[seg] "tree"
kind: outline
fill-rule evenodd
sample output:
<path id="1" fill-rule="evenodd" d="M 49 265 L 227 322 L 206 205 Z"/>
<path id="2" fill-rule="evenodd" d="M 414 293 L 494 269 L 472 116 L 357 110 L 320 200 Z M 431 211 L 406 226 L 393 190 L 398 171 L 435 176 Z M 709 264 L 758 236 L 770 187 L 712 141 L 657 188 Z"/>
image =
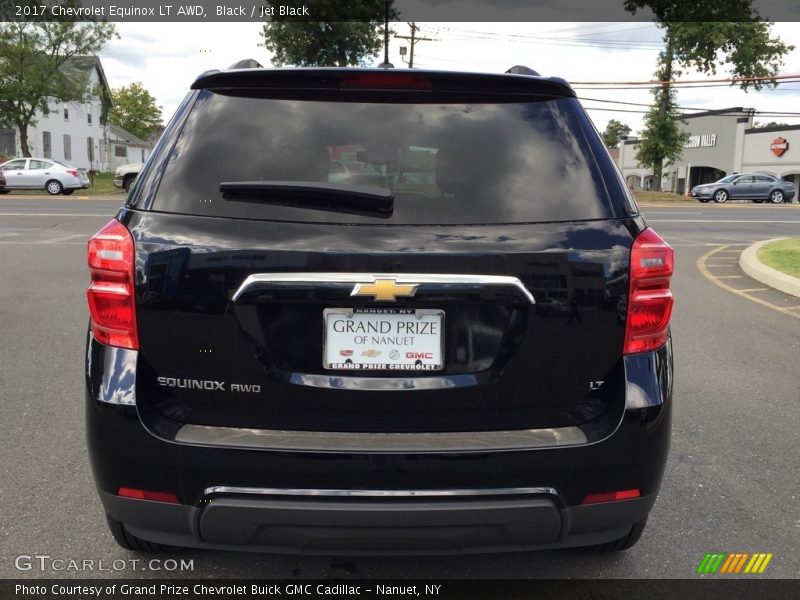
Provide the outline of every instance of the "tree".
<path id="1" fill-rule="evenodd" d="M 602 135 L 605 145 L 609 148 L 617 148 L 621 138 L 630 134 L 631 130 L 629 126 L 614 119 L 610 119 Z"/>
<path id="2" fill-rule="evenodd" d="M 298 66 L 328 66 L 339 67 L 365 65 L 366 58 L 375 57 L 382 47 L 385 10 L 388 3 L 390 20 L 397 17 L 397 11 L 390 7 L 392 3 L 381 0 L 308 0 L 288 2 L 284 0 L 266 0 L 267 4 L 274 7 L 277 14 L 279 6 L 307 6 L 310 14 L 321 19 L 320 21 L 303 21 L 295 17 L 274 15 L 271 22 L 265 24 L 262 34 L 265 39 L 265 47 L 275 55 L 272 61 L 275 66 L 293 65 Z"/>
<path id="3" fill-rule="evenodd" d="M 787 127 L 791 126 L 790 124 L 771 121 L 764 123 L 757 121 L 753 122 L 753 128 L 770 128 Z"/>
<path id="4" fill-rule="evenodd" d="M 112 90 L 114 105 L 109 115 L 108 122 L 123 128 L 144 141 L 155 129 L 161 125 L 162 117 L 161 107 L 157 106 L 154 98 L 138 81 L 128 85 Z"/>
<path id="5" fill-rule="evenodd" d="M 764 22 L 751 5 L 751 0 L 724 0 L 720 2 L 704 3 L 693 0 L 625 0 L 625 9 L 633 13 L 648 7 L 655 15 L 658 27 L 664 30 L 665 50 L 659 54 L 657 76 L 662 85 L 654 90 L 655 110 L 648 114 L 639 153 L 641 165 L 653 168 L 655 189 L 660 191 L 663 160 L 677 160 L 682 153 L 685 135 L 673 135 L 679 128 L 679 119 L 672 82 L 681 74 L 680 68 L 693 68 L 703 73 L 715 74 L 718 67 L 728 65 L 734 84 L 746 91 L 776 85 L 775 77 L 782 63 L 782 57 L 794 48 L 770 36 L 772 23 Z"/>
<path id="6" fill-rule="evenodd" d="M 0 121 L 18 128 L 23 156 L 29 157 L 28 127 L 36 123 L 35 116 L 37 109 L 44 110 L 50 97 L 63 102 L 84 101 L 91 91 L 87 72 L 69 67 L 82 57 L 95 55 L 116 32 L 114 24 L 87 22 L 83 23 L 38 21 L 16 22 L 0 22 Z M 63 5 L 77 5 L 75 1 L 71 0 Z"/>

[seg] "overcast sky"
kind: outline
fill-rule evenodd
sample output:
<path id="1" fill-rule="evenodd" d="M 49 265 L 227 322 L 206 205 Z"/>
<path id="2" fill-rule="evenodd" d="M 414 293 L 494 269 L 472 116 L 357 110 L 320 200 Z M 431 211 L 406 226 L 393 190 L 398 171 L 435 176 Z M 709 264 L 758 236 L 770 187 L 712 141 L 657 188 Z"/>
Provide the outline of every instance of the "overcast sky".
<path id="1" fill-rule="evenodd" d="M 607 90 L 583 88 L 578 82 L 646 81 L 652 79 L 662 35 L 654 25 L 643 23 L 418 23 L 421 36 L 435 39 L 416 44 L 415 67 L 423 68 L 501 72 L 519 63 L 546 75 L 560 76 L 573 83 L 579 97 L 634 103 L 651 103 L 652 96 L 646 89 Z M 105 72 L 112 88 L 138 81 L 154 95 L 162 108 L 165 122 L 170 118 L 194 79 L 205 70 L 227 67 L 242 58 L 253 58 L 265 66 L 271 66 L 270 55 L 262 46 L 261 23 L 117 23 L 120 40 L 113 40 L 100 54 Z M 744 93 L 737 88 L 721 87 L 682 89 L 678 95 L 679 105 L 690 108 L 713 109 L 741 106 L 755 108 L 760 111 L 800 113 L 800 82 L 780 85 L 776 90 Z M 598 129 L 602 131 L 609 119 L 614 118 L 628 124 L 635 134 L 642 126 L 642 115 L 632 111 L 644 111 L 647 107 L 582 100 Z M 799 47 L 786 56 L 782 74 L 800 76 L 800 23 L 775 23 L 773 30 L 784 42 Z M 390 60 L 397 68 L 406 68 L 398 50 L 406 41 L 390 38 Z M 757 116 L 755 120 L 800 124 L 800 116 Z M 726 77 L 728 73 L 723 66 L 716 76 L 685 72 L 680 79 L 709 79 Z M 408 35 L 408 27 L 404 22 L 393 25 L 397 35 Z M 382 62 L 381 53 L 370 65 Z"/>

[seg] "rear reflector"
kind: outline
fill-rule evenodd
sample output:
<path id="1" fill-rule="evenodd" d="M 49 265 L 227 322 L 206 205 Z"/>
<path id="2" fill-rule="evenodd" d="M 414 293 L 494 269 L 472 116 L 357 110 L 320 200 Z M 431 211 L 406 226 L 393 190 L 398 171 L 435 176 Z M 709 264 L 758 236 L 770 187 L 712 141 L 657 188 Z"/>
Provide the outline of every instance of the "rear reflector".
<path id="1" fill-rule="evenodd" d="M 135 310 L 134 279 L 134 242 L 128 230 L 118 220 L 112 220 L 89 240 L 87 256 L 91 277 L 91 284 L 87 291 L 92 333 L 99 342 L 113 346 L 130 349 L 138 349 L 138 341 Z"/>
<path id="2" fill-rule="evenodd" d="M 168 492 L 150 491 L 124 487 L 120 487 L 118 490 L 117 495 L 121 497 L 162 502 L 176 504 L 180 503 L 177 497 L 174 493 Z"/>
<path id="3" fill-rule="evenodd" d="M 649 228 L 641 232 L 634 241 L 631 251 L 630 268 L 630 282 L 623 354 L 630 354 L 658 349 L 667 342 L 669 326 L 674 300 L 669 288 L 674 268 L 674 254 L 672 248 L 653 230 Z"/>
<path id="4" fill-rule="evenodd" d="M 583 505 L 600 503 L 637 498 L 641 496 L 639 488 L 619 491 L 603 493 L 590 494 L 585 497 L 582 502 Z"/>
<path id="5" fill-rule="evenodd" d="M 353 73 L 342 76 L 340 87 L 343 89 L 402 89 L 429 90 L 433 87 L 430 77 L 422 75 L 398 73 L 389 72 L 391 73 Z"/>

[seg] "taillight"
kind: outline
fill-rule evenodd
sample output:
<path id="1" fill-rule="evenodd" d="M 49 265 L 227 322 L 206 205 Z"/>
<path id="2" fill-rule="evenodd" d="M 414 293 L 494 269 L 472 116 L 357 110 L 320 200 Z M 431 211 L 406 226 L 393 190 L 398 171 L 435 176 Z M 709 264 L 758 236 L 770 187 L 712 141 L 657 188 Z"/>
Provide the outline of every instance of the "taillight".
<path id="1" fill-rule="evenodd" d="M 98 341 L 107 345 L 131 349 L 138 349 L 138 341 L 135 310 L 134 279 L 134 245 L 132 237 L 126 228 L 118 220 L 112 220 L 89 240 L 87 257 L 92 280 L 87 292 L 87 296 L 91 320 L 91 329 L 94 336 Z"/>
<path id="2" fill-rule="evenodd" d="M 672 249 L 654 230 L 647 228 L 636 237 L 631 250 L 630 267 L 630 283 L 628 299 L 625 339 L 623 353 L 630 354 L 658 349 L 665 344 L 668 338 L 668 330 L 674 300 L 669 287 L 674 268 L 674 254 Z"/>
<path id="3" fill-rule="evenodd" d="M 340 88 L 353 89 L 404 89 L 429 90 L 433 87 L 430 77 L 425 75 L 392 72 L 380 73 L 349 73 L 342 76 L 340 84 Z"/>
<path id="4" fill-rule="evenodd" d="M 67 170 L 66 172 L 76 178 L 80 178 L 80 175 L 78 171 L 76 170 Z"/>

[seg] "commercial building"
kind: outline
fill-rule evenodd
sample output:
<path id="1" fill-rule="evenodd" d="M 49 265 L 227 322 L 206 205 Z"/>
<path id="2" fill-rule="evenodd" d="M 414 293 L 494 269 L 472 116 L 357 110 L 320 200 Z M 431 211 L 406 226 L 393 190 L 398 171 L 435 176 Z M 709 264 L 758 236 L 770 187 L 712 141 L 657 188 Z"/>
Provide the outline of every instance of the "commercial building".
<path id="1" fill-rule="evenodd" d="M 715 181 L 728 174 L 747 172 L 766 173 L 793 182 L 796 191 L 800 182 L 800 125 L 762 128 L 755 128 L 753 123 L 754 109 L 737 107 L 727 109 L 708 111 L 683 116 L 682 129 L 690 135 L 679 160 L 664 166 L 661 189 L 685 195 L 696 185 Z M 627 138 L 620 143 L 618 164 L 628 185 L 633 189 L 649 189 L 654 187 L 652 171 L 639 165 L 635 157 L 638 149 L 639 139 Z"/>

